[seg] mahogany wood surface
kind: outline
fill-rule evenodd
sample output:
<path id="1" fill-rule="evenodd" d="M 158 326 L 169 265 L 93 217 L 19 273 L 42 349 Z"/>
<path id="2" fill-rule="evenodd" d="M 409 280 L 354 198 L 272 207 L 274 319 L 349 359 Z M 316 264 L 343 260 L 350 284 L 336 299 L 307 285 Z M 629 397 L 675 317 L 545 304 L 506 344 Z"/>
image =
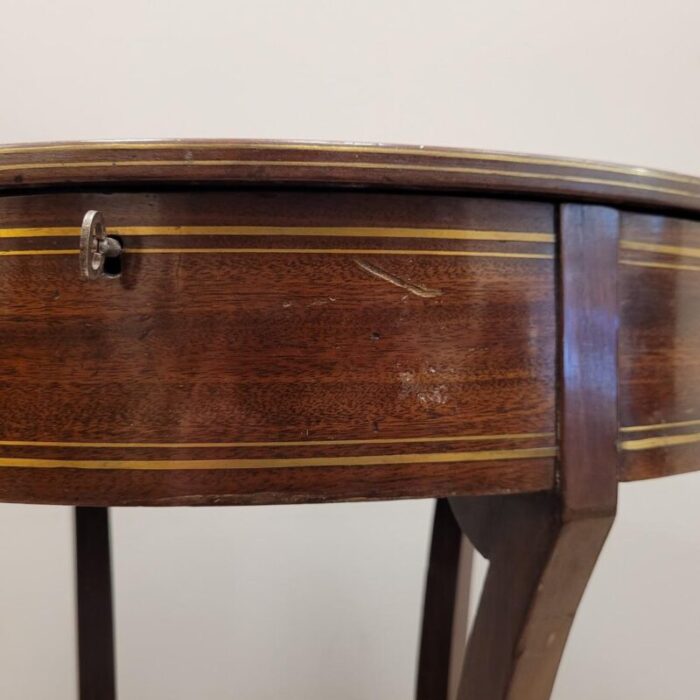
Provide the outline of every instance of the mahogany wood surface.
<path id="1" fill-rule="evenodd" d="M 700 222 L 667 217 L 626 213 L 621 218 L 622 228 L 620 280 L 622 321 L 620 343 L 621 420 L 620 446 L 622 459 L 620 477 L 625 480 L 664 476 L 700 469 L 700 300 Z"/>
<path id="2" fill-rule="evenodd" d="M 88 506 L 277 503 L 429 497 L 439 498 L 426 595 L 417 696 L 445 700 L 450 696 L 466 624 L 466 589 L 458 579 L 470 552 L 462 534 L 491 562 L 467 650 L 458 695 L 461 700 L 547 700 L 574 613 L 615 514 L 617 482 L 700 470 L 700 223 L 700 179 L 642 168 L 512 154 L 383 145 L 224 141 L 23 144 L 0 149 L 0 501 Z M 102 683 L 105 698 L 114 695 L 107 511 L 80 507 L 77 512 L 78 576 L 82 688 Z M 78 262 L 80 224 L 87 210 L 98 210 L 123 247 L 118 277 L 82 282 Z"/>
<path id="3" fill-rule="evenodd" d="M 0 346 L 0 389 L 3 399 L 0 442 L 0 497 L 6 500 L 94 505 L 278 502 L 537 491 L 554 485 L 555 377 L 554 207 L 543 203 L 395 193 L 252 191 L 148 193 L 67 193 L 0 197 L 0 335 L 12 340 Z M 86 209 L 102 210 L 109 231 L 124 242 L 122 276 L 83 283 L 77 268 L 78 226 Z"/>
<path id="4" fill-rule="evenodd" d="M 0 197 L 0 397 L 0 499 L 88 505 L 258 503 L 539 491 L 555 484 L 556 226 L 556 201 L 566 197 L 687 210 L 683 217 L 622 211 L 620 253 L 620 479 L 649 478 L 699 468 L 698 355 L 700 344 L 694 318 L 698 251 L 693 179 L 635 168 L 538 157 L 388 146 L 210 141 L 60 144 L 0 148 L 0 173 L 6 194 Z M 121 278 L 83 284 L 74 272 L 80 219 L 89 208 L 103 211 L 109 230 L 125 243 Z M 551 203 L 501 199 L 519 177 L 519 196 L 547 196 Z M 682 195 L 656 191 L 672 182 L 689 189 Z M 579 182 L 584 171 L 605 183 Z"/>
<path id="5" fill-rule="evenodd" d="M 463 535 L 447 499 L 438 499 L 436 503 L 425 589 L 416 692 L 416 700 L 454 700 L 461 673 L 462 660 L 465 644 L 471 577 L 472 547 Z"/>
<path id="6" fill-rule="evenodd" d="M 481 555 L 489 560 L 489 566 L 472 629 L 467 643 L 458 695 L 458 700 L 504 700 L 509 697 L 518 700 L 548 699 L 556 668 L 549 668 L 549 660 L 541 653 L 548 650 L 537 642 L 539 657 L 527 645 L 526 637 L 531 619 L 540 624 L 543 595 L 538 596 L 537 591 L 548 565 L 560 527 L 559 503 L 551 492 L 527 495 L 464 497 L 451 500 L 452 507 L 463 531 Z M 564 640 L 555 639 L 557 650 Z"/>
<path id="7" fill-rule="evenodd" d="M 549 199 L 602 202 L 646 208 L 661 207 L 700 211 L 700 179 L 652 169 L 572 159 L 458 149 L 377 144 L 222 140 L 176 140 L 170 141 L 75 142 L 0 146 L 0 189 L 11 190 L 51 186 L 114 186 L 152 183 L 193 185 L 210 184 L 299 185 L 310 187 L 347 186 L 524 194 Z"/>
<path id="8" fill-rule="evenodd" d="M 612 209 L 583 205 L 568 205 L 562 208 L 560 233 L 561 339 L 560 375 L 561 433 L 561 490 L 557 493 L 484 497 L 452 498 L 451 504 L 462 529 L 482 555 L 489 559 L 489 568 L 474 624 L 467 645 L 458 700 L 548 700 L 573 618 L 615 514 L 617 487 L 617 385 L 616 381 L 618 313 L 616 271 L 620 215 Z"/>

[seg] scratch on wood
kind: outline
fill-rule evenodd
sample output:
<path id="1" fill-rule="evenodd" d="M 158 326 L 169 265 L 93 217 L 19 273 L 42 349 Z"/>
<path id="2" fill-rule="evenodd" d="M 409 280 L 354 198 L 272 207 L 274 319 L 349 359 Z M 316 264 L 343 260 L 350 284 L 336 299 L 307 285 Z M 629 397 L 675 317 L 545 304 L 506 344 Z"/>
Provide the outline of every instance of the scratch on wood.
<path id="1" fill-rule="evenodd" d="M 365 262 L 359 259 L 354 259 L 355 264 L 368 273 L 391 284 L 404 289 L 417 296 L 425 298 L 433 298 L 442 295 L 442 290 L 432 289 L 419 284 L 408 281 L 387 272 L 374 265 Z"/>

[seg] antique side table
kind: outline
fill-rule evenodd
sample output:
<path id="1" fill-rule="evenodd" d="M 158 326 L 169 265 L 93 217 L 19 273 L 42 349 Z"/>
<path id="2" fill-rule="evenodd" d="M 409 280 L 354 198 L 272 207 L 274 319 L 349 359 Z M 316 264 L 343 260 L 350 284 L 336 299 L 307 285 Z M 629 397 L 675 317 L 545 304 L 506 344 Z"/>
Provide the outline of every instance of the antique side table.
<path id="1" fill-rule="evenodd" d="M 106 699 L 115 697 L 107 507 L 129 505 L 223 505 L 437 497 L 435 524 L 427 581 L 417 689 L 420 700 L 544 700 L 549 697 L 573 615 L 615 514 L 617 482 L 700 469 L 700 180 L 651 170 L 568 160 L 444 149 L 284 142 L 175 141 L 25 145 L 0 148 L 0 501 L 75 505 L 76 511 L 80 697 Z M 474 545 L 491 563 L 472 630 L 466 645 L 464 572 Z"/>

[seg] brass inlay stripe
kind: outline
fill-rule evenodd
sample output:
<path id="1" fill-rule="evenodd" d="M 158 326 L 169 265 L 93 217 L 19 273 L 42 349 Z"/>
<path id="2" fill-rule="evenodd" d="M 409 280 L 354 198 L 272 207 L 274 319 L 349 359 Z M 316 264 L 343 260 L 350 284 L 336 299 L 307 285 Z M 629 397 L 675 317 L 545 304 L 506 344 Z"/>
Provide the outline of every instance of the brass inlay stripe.
<path id="1" fill-rule="evenodd" d="M 547 254 L 494 252 L 486 251 L 462 251 L 383 249 L 344 249 L 306 248 L 231 248 L 219 247 L 203 248 L 124 248 L 124 253 L 135 254 L 285 254 L 321 254 L 344 255 L 399 255 L 422 256 L 467 257 L 488 257 L 534 259 L 553 259 L 553 255 Z M 1 256 L 78 255 L 78 250 L 67 249 L 55 250 L 39 249 L 35 250 L 6 250 L 0 251 Z"/>
<path id="2" fill-rule="evenodd" d="M 632 241 L 621 241 L 621 249 L 649 252 L 688 257 L 700 257 L 700 248 L 680 246 L 675 246 L 649 243 Z"/>
<path id="3" fill-rule="evenodd" d="M 45 169 L 50 170 L 61 169 L 153 167 L 157 168 L 201 166 L 206 167 L 221 167 L 244 166 L 275 168 L 285 167 L 304 168 L 360 169 L 437 172 L 501 176 L 516 179 L 533 179 L 558 182 L 563 181 L 653 192 L 700 199 L 700 192 L 601 178 L 522 171 L 514 171 L 457 166 L 438 166 L 410 164 L 351 162 L 319 161 L 315 162 L 303 161 L 231 160 L 183 160 L 168 160 L 96 161 L 74 162 L 12 164 L 0 165 L 0 171 Z"/>
<path id="4" fill-rule="evenodd" d="M 700 271 L 700 266 L 696 265 L 676 264 L 669 263 L 651 262 L 633 260 L 625 259 L 621 259 L 619 262 L 624 265 L 649 268 L 670 269 L 688 271 Z"/>
<path id="5" fill-rule="evenodd" d="M 242 469 L 253 469 L 311 467 L 379 466 L 397 464 L 468 462 L 509 460 L 555 457 L 557 453 L 556 447 L 530 448 L 420 454 L 399 454 L 341 457 L 276 458 L 181 460 L 73 460 L 0 457 L 0 467 L 53 468 L 103 469 L 160 470 Z"/>
<path id="6" fill-rule="evenodd" d="M 320 440 L 228 442 L 171 443 L 145 442 L 141 443 L 125 442 L 82 442 L 60 441 L 34 441 L 0 440 L 0 446 L 62 447 L 99 448 L 206 448 L 247 447 L 337 446 L 385 444 L 435 443 L 444 442 L 464 442 L 518 440 L 555 437 L 553 433 L 541 432 L 543 433 L 526 433 L 460 436 L 426 437 Z"/>
<path id="7" fill-rule="evenodd" d="M 620 432 L 628 433 L 635 432 L 649 431 L 665 429 L 671 429 L 694 426 L 700 426 L 700 419 L 694 419 L 685 421 L 661 423 L 638 426 L 626 426 L 620 427 Z"/>
<path id="8" fill-rule="evenodd" d="M 10 146 L 0 147 L 0 155 L 11 154 L 62 151 L 127 150 L 240 150 L 250 150 L 355 153 L 418 156 L 425 157 L 513 163 L 564 167 L 601 172 L 605 172 L 700 185 L 699 178 L 640 167 L 602 163 L 592 161 L 553 157 L 538 157 L 521 154 L 469 152 L 461 149 L 384 146 L 365 144 L 265 143 L 178 142 L 106 142 L 50 144 L 27 146 Z"/>
<path id="9" fill-rule="evenodd" d="M 327 254 L 350 255 L 354 254 L 371 255 L 417 255 L 495 257 L 535 259 L 553 259 L 553 255 L 528 253 L 513 253 L 482 251 L 448 251 L 426 250 L 374 249 L 309 249 L 301 248 L 297 249 L 277 248 L 264 249 L 250 248 L 146 248 L 136 249 L 129 248 L 125 251 L 132 253 L 154 254 L 169 253 L 238 253 L 242 254 L 261 253 Z"/>
<path id="10" fill-rule="evenodd" d="M 337 226 L 319 227 L 291 226 L 199 226 L 109 226 L 110 233 L 132 236 L 175 236 L 198 235 L 237 236 L 305 236 L 400 238 L 472 240 L 544 243 L 555 243 L 555 235 L 551 233 L 484 230 L 403 228 L 393 227 L 341 227 Z M 80 236 L 80 227 L 36 227 L 34 228 L 12 228 L 0 229 L 0 238 L 69 237 Z"/>
<path id="11" fill-rule="evenodd" d="M 676 435 L 626 440 L 620 442 L 619 447 L 624 450 L 629 451 L 634 451 L 650 449 L 661 447 L 691 444 L 700 442 L 700 433 L 690 433 L 688 434 Z"/>
<path id="12" fill-rule="evenodd" d="M 700 442 L 700 431 L 691 433 L 679 434 L 642 438 L 627 439 L 619 442 L 619 447 L 624 450 L 635 451 L 671 446 L 692 444 Z M 700 419 L 652 424 L 637 426 L 620 426 L 620 433 L 629 434 L 659 430 L 671 430 L 680 428 L 700 426 Z"/>

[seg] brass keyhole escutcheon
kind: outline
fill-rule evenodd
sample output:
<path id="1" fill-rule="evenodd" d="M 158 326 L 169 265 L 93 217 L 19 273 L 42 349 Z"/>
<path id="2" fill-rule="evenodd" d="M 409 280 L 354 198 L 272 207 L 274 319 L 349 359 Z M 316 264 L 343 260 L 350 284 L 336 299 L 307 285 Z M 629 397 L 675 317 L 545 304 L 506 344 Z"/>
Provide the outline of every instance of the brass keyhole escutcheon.
<path id="1" fill-rule="evenodd" d="M 105 274 L 104 269 L 106 259 L 119 257 L 122 253 L 121 243 L 115 238 L 108 235 L 104 225 L 104 219 L 102 213 L 96 210 L 90 210 L 84 216 L 81 229 L 80 242 L 80 277 L 86 281 L 95 280 L 103 276 L 108 277 L 116 276 Z"/>

